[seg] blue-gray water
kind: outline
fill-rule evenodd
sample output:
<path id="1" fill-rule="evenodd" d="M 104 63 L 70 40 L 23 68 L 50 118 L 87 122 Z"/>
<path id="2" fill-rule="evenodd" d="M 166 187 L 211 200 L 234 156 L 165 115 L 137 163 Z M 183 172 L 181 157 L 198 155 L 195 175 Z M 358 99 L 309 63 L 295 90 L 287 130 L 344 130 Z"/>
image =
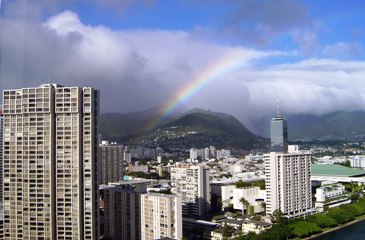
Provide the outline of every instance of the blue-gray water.
<path id="1" fill-rule="evenodd" d="M 357 223 L 330 233 L 323 235 L 319 237 L 315 238 L 315 240 L 353 240 L 351 239 L 358 240 L 364 240 L 365 238 L 365 221 L 363 221 Z"/>

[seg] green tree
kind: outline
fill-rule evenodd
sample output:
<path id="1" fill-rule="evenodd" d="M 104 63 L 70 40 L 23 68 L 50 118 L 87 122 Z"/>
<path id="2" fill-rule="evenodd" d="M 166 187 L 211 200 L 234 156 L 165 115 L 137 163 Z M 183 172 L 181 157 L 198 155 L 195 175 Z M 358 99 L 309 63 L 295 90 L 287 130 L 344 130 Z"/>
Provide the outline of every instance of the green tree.
<path id="1" fill-rule="evenodd" d="M 359 195 L 357 193 L 353 193 L 350 195 L 350 199 L 352 203 L 358 202 L 356 201 L 359 199 Z"/>
<path id="2" fill-rule="evenodd" d="M 272 214 L 271 218 L 271 222 L 274 223 L 286 223 L 287 221 L 287 220 L 283 215 L 283 214 L 280 209 L 276 209 Z"/>
<path id="3" fill-rule="evenodd" d="M 239 200 L 239 201 L 242 205 L 243 206 L 242 211 L 242 215 L 244 215 L 244 211 L 245 209 L 247 214 L 248 207 L 250 206 L 250 204 L 245 198 L 241 197 Z"/>
<path id="4" fill-rule="evenodd" d="M 254 215 L 254 206 L 250 205 L 248 207 L 248 214 L 252 216 Z"/>
<path id="5" fill-rule="evenodd" d="M 354 219 L 355 217 L 354 215 L 341 209 L 342 208 L 330 208 L 327 212 L 328 216 L 329 216 L 334 219 L 335 219 L 338 224 L 342 224 L 350 221 Z"/>
<path id="6" fill-rule="evenodd" d="M 333 227 L 338 225 L 336 221 L 336 220 L 325 214 L 315 214 L 313 215 L 306 218 L 308 219 L 305 219 L 309 222 L 312 222 L 318 225 L 319 227 L 324 228 L 329 227 Z"/>
<path id="7" fill-rule="evenodd" d="M 306 237 L 311 235 L 322 231 L 320 227 L 317 226 L 317 224 L 303 221 L 297 221 L 299 222 L 292 223 L 292 231 L 291 231 L 295 236 L 300 237 Z"/>
<path id="8" fill-rule="evenodd" d="M 223 233 L 222 231 L 223 238 L 226 238 L 231 237 L 231 236 L 235 229 L 227 224 L 225 223 L 223 227 Z"/>

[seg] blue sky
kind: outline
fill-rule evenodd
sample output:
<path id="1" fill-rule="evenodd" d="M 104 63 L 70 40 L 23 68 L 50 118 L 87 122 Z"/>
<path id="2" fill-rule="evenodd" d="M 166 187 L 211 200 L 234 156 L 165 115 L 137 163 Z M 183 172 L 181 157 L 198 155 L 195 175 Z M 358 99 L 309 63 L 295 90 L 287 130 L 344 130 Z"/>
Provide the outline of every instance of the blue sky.
<path id="1" fill-rule="evenodd" d="M 3 0 L 1 9 L 0 74 L 0 90 L 35 85 L 46 82 L 58 82 L 65 85 L 93 86 L 101 90 L 103 112 L 126 112 L 142 110 L 169 103 L 186 85 L 192 85 L 201 74 L 210 70 L 212 79 L 207 79 L 208 84 L 183 102 L 183 106 L 187 108 L 200 107 L 232 114 L 247 124 L 259 118 L 275 113 L 276 98 L 279 97 L 283 114 L 313 113 L 318 114 L 344 110 L 365 110 L 365 24 L 365 1 L 328 0 L 316 1 L 278 0 L 233 0 L 229 1 L 219 0 L 139 0 L 51 0 Z M 213 69 L 223 59 L 228 59 L 224 69 Z"/>
<path id="2" fill-rule="evenodd" d="M 279 1 L 223 1 L 215 0 L 198 2 L 190 0 L 174 1 L 149 1 L 134 1 L 119 8 L 94 4 L 87 8 L 84 4 L 75 6 L 69 5 L 70 9 L 78 13 L 81 20 L 87 24 L 97 25 L 101 24 L 117 30 L 127 30 L 140 29 L 173 31 L 180 30 L 192 32 L 202 30 L 201 37 L 206 37 L 211 41 L 262 49 L 289 50 L 296 50 L 300 48 L 297 41 L 293 40 L 293 32 L 306 30 L 314 33 L 318 42 L 322 46 L 334 45 L 339 42 L 347 44 L 358 44 L 359 48 L 357 54 L 351 54 L 350 58 L 363 59 L 362 51 L 365 35 L 363 23 L 365 19 L 365 3 L 361 1 Z M 269 33 L 260 33 L 259 24 L 266 25 L 271 28 Z M 310 54 L 323 57 L 322 48 Z M 246 7 L 250 12 L 238 16 L 240 10 L 244 10 Z M 244 36 L 253 33 L 260 36 Z M 265 39 L 254 39 L 263 36 L 264 34 Z M 270 13 L 272 9 L 277 12 Z M 293 10 L 289 7 L 297 7 Z M 282 7 L 272 8 L 279 5 Z M 267 16 L 268 12 L 272 16 Z M 68 8 L 67 4 L 64 9 Z"/>

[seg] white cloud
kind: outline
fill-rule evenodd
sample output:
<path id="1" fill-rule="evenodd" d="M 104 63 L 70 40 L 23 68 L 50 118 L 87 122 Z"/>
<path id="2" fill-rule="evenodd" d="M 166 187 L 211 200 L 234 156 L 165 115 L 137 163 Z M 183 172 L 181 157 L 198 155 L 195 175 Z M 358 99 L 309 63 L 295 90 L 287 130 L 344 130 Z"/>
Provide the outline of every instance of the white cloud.
<path id="1" fill-rule="evenodd" d="M 323 50 L 323 54 L 326 56 L 340 58 L 345 58 L 351 56 L 358 55 L 362 53 L 362 47 L 357 43 L 353 43 L 337 42 L 336 44 L 330 45 L 326 45 Z"/>
<path id="2" fill-rule="evenodd" d="M 292 30 L 291 35 L 293 39 L 299 46 L 301 50 L 304 54 L 312 56 L 316 54 L 319 50 L 321 46 L 318 39 L 317 34 L 314 30 L 308 29 L 297 29 L 293 31 Z"/>
<path id="3" fill-rule="evenodd" d="M 291 52 L 263 51 L 236 46 L 223 45 L 196 38 L 193 33 L 184 31 L 140 30 L 118 31 L 102 26 L 84 25 L 75 13 L 66 11 L 50 18 L 41 24 L 12 20 L 3 20 L 3 36 L 1 44 L 1 74 L 0 89 L 37 85 L 44 82 L 57 82 L 67 85 L 86 85 L 93 86 L 101 90 L 103 112 L 137 111 L 165 103 L 205 71 L 216 73 L 215 80 L 185 102 L 187 107 L 201 107 L 233 114 L 241 119 L 250 119 L 260 117 L 275 112 L 276 96 L 280 97 L 282 113 L 324 113 L 336 110 L 365 110 L 365 83 L 365 62 L 347 61 L 328 59 L 309 59 L 292 63 L 285 63 L 285 57 L 292 54 Z M 218 64 L 224 58 L 232 63 L 223 66 L 230 70 L 219 75 L 217 70 L 221 70 Z M 282 64 L 274 64 L 278 57 Z"/>

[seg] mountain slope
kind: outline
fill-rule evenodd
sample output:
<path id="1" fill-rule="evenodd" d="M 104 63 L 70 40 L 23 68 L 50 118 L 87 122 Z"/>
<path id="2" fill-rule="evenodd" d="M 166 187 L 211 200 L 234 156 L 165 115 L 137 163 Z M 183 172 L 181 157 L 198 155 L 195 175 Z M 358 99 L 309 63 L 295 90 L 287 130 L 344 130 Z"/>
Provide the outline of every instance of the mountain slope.
<path id="1" fill-rule="evenodd" d="M 160 108 L 156 107 L 144 111 L 127 113 L 105 113 L 100 115 L 100 119 L 99 126 L 100 134 L 106 139 L 113 141 L 122 142 L 126 142 L 135 137 L 141 134 L 142 129 L 143 131 L 143 126 L 146 126 L 152 119 L 156 119 Z"/>
<path id="2" fill-rule="evenodd" d="M 219 148 L 227 148 L 250 149 L 262 146 L 265 142 L 265 138 L 258 137 L 246 129 L 237 119 L 230 115 L 225 114 L 200 111 L 191 111 L 186 113 L 149 133 L 143 137 L 142 142 L 146 144 L 164 146 L 170 148 L 180 148 L 203 147 L 213 145 Z"/>
<path id="3" fill-rule="evenodd" d="M 312 139 L 355 139 L 359 137 L 365 135 L 365 112 L 355 111 L 357 112 L 335 112 L 327 114 L 322 116 L 310 115 L 296 115 L 288 117 L 288 131 L 290 139 L 303 139 L 307 138 Z"/>

